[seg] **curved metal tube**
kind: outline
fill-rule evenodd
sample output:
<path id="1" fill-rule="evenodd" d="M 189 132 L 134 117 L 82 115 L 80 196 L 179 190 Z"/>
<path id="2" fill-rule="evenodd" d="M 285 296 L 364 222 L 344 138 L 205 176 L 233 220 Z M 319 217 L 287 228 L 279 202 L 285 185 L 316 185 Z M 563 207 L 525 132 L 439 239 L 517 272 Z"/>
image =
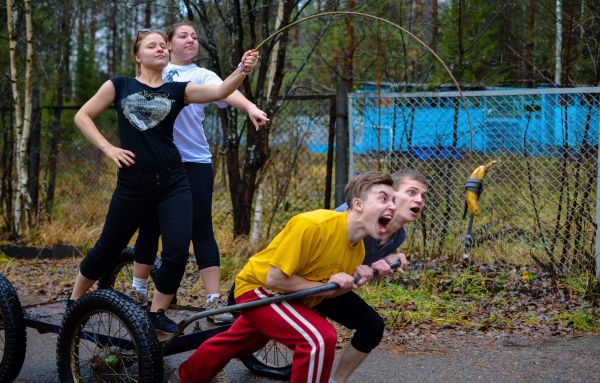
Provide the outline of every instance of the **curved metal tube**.
<path id="1" fill-rule="evenodd" d="M 436 58 L 450 77 L 460 95 L 466 113 L 469 126 L 470 138 L 470 148 L 472 151 L 473 139 L 473 132 L 470 114 L 467 102 L 462 90 L 458 82 L 448 67 L 438 54 L 422 40 L 412 33 L 399 25 L 383 18 L 376 16 L 364 13 L 352 11 L 329 11 L 312 15 L 295 21 L 275 31 L 256 46 L 255 50 L 259 50 L 264 44 L 281 33 L 300 23 L 317 18 L 329 16 L 358 16 L 370 18 L 390 25 L 400 30 L 416 41 L 418 43 Z"/>

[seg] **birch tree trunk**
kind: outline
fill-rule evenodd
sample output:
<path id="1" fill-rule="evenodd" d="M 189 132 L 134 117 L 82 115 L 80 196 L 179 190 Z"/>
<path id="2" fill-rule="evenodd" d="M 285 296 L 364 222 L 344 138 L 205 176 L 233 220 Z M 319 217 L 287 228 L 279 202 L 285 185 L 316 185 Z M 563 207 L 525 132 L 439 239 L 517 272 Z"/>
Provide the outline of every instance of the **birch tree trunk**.
<path id="1" fill-rule="evenodd" d="M 253 217 L 250 237 L 252 242 L 257 242 L 260 237 L 260 234 L 263 220 L 264 186 L 258 183 L 256 194 Z M 277 67 L 277 59 L 279 52 L 279 40 L 274 45 L 269 57 L 269 67 L 267 73 L 267 102 L 269 102 L 271 97 L 271 92 L 273 85 Z M 274 30 L 278 30 L 281 26 L 283 18 L 283 13 L 285 9 L 285 4 L 283 0 L 280 0 L 278 10 L 277 17 Z"/>
<path id="2" fill-rule="evenodd" d="M 17 43 L 14 29 L 13 12 L 13 0 L 7 0 L 7 26 L 9 42 L 10 76 L 12 97 L 14 106 L 15 154 L 16 178 L 14 207 L 13 216 L 14 234 L 17 239 L 30 228 L 27 218 L 27 214 L 31 207 L 31 200 L 28 191 L 27 151 L 30 131 L 32 108 L 32 82 L 33 50 L 32 13 L 30 0 L 24 0 L 26 27 L 26 37 L 27 41 L 25 75 L 24 104 L 24 112 L 22 113 L 21 99 L 18 87 L 18 80 L 16 50 Z"/>
<path id="3" fill-rule="evenodd" d="M 529 0 L 527 8 L 527 35 L 526 56 L 527 78 L 527 85 L 530 89 L 535 87 L 535 75 L 534 52 L 535 21 L 536 5 L 536 0 Z"/>
<path id="4" fill-rule="evenodd" d="M 561 55 L 562 49 L 562 7 L 561 0 L 556 0 L 556 25 L 555 48 L 555 77 L 554 81 L 556 86 L 561 86 L 562 68 L 562 59 Z"/>

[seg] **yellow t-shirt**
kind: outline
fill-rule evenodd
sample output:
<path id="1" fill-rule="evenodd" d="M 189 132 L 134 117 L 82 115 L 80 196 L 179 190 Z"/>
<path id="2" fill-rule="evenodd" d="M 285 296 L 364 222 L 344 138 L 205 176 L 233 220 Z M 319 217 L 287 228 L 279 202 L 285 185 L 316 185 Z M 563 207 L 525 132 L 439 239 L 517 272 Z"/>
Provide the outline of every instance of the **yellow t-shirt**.
<path id="1" fill-rule="evenodd" d="M 258 287 L 266 285 L 266 277 L 270 266 L 276 267 L 283 271 L 287 276 L 297 275 L 311 281 L 327 282 L 332 275 L 342 271 L 351 275 L 362 262 L 365 254 L 363 240 L 352 246 L 348 241 L 347 226 L 347 212 L 338 212 L 322 209 L 297 215 L 290 219 L 284 228 L 272 241 L 267 248 L 251 257 L 248 262 L 236 278 L 235 297 L 239 296 Z M 304 303 L 311 307 L 320 302 L 322 298 L 317 297 L 305 298 Z"/>

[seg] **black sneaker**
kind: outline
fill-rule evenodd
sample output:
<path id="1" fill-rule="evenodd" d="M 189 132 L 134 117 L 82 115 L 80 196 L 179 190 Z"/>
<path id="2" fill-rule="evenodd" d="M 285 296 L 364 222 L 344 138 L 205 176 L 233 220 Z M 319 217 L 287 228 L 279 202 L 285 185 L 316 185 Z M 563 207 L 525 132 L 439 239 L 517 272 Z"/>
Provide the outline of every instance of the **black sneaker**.
<path id="1" fill-rule="evenodd" d="M 178 325 L 172 320 L 166 316 L 164 310 L 160 309 L 159 308 L 158 312 L 148 312 L 148 316 L 154 327 L 156 331 L 165 334 L 175 334 L 178 329 Z"/>

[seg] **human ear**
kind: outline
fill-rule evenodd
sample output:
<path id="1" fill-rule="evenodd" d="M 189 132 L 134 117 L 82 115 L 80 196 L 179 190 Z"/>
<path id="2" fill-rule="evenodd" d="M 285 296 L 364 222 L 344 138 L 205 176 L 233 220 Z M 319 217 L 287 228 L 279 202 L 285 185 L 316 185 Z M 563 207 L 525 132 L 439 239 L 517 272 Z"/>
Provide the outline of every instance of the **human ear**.
<path id="1" fill-rule="evenodd" d="M 362 212 L 363 208 L 363 203 L 365 202 L 361 199 L 357 197 L 356 197 L 352 199 L 352 209 L 358 212 Z"/>

